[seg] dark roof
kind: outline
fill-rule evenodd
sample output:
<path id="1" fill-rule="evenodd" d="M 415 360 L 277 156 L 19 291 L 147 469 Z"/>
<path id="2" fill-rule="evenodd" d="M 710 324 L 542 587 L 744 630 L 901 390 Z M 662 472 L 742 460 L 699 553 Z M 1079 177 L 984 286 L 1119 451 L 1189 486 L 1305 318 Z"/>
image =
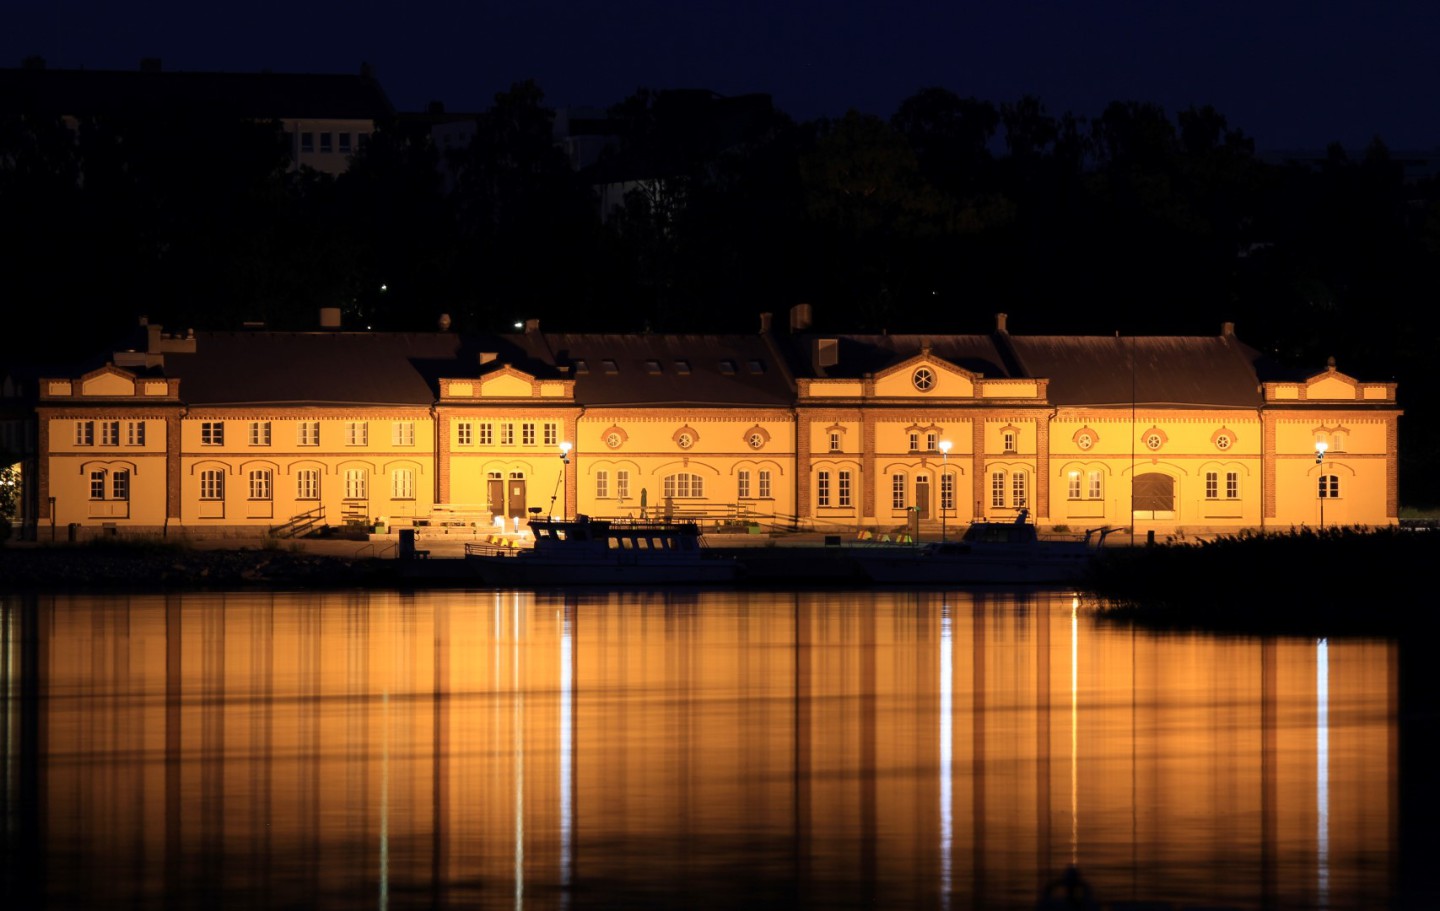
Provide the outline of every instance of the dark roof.
<path id="1" fill-rule="evenodd" d="M 429 405 L 439 399 L 439 378 L 475 377 L 481 375 L 480 352 L 496 352 L 498 362 L 511 363 L 519 369 L 551 376 L 555 372 L 534 363 L 506 339 L 464 336 L 446 333 L 358 333 L 336 332 L 289 333 L 263 332 L 197 332 L 195 354 L 165 354 L 165 375 L 180 378 L 180 399 L 192 404 Z"/>
<path id="2" fill-rule="evenodd" d="M 569 366 L 576 381 L 576 400 L 585 406 L 627 404 L 721 406 L 729 405 L 786 406 L 793 404 L 793 383 L 782 357 L 760 335 L 560 334 L 545 336 L 558 365 Z"/>
<path id="3" fill-rule="evenodd" d="M 792 349 L 797 365 L 797 372 L 823 378 L 856 378 L 875 374 L 918 355 L 927 344 L 933 355 L 973 373 L 992 378 L 1011 376 L 1011 372 L 1005 367 L 1002 353 L 989 335 L 878 335 L 804 335 L 792 337 Z M 816 343 L 823 339 L 833 339 L 837 345 L 835 364 L 823 368 L 815 361 Z"/>
<path id="4" fill-rule="evenodd" d="M 1262 356 L 1230 335 L 1210 337 L 1014 336 L 1004 336 L 1023 375 L 1050 379 L 1048 400 L 1057 405 L 1103 405 L 1129 404 L 1240 407 L 1257 407 L 1262 404 L 1257 368 Z"/>
<path id="5" fill-rule="evenodd" d="M 207 112 L 259 119 L 304 118 L 381 119 L 395 112 L 379 83 L 371 75 L 123 71 L 26 69 L 0 69 L 0 112 L 79 116 L 179 112 Z"/>

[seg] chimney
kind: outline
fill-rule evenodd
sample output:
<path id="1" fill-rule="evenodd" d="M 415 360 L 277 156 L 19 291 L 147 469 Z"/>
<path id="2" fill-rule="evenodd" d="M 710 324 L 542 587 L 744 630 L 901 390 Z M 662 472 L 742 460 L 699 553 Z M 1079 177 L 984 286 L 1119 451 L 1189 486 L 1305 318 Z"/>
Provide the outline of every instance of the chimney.
<path id="1" fill-rule="evenodd" d="M 760 334 L 768 334 L 771 330 L 773 313 L 765 312 L 760 313 Z"/>
<path id="2" fill-rule="evenodd" d="M 996 334 L 1008 334 L 1007 326 L 1008 314 L 1004 313 L 995 313 L 996 327 Z"/>
<path id="3" fill-rule="evenodd" d="M 540 319 L 526 319 L 524 325 L 524 330 L 526 334 L 537 334 L 540 330 Z"/>
<path id="4" fill-rule="evenodd" d="M 823 338 L 814 340 L 814 348 L 813 361 L 817 368 L 826 368 L 834 366 L 838 363 L 838 339 L 832 338 Z"/>
<path id="5" fill-rule="evenodd" d="M 495 361 L 498 356 L 498 352 L 480 352 L 478 356 L 479 365 L 482 366 L 489 364 Z"/>
<path id="6" fill-rule="evenodd" d="M 339 330 L 341 327 L 341 309 L 337 307 L 325 307 L 320 309 L 319 314 L 319 324 L 321 329 L 326 329 Z"/>
<path id="7" fill-rule="evenodd" d="M 812 323 L 812 306 L 806 302 L 792 306 L 790 313 L 790 332 L 800 332 L 808 330 Z"/>
<path id="8" fill-rule="evenodd" d="M 452 324 L 451 316 L 447 313 L 442 313 L 439 317 L 437 323 L 439 331 L 443 333 L 448 331 Z"/>
<path id="9" fill-rule="evenodd" d="M 1222 323 L 1222 331 L 1221 333 L 1222 337 L 1233 337 L 1235 334 L 1234 327 L 1234 323 L 1228 321 Z"/>

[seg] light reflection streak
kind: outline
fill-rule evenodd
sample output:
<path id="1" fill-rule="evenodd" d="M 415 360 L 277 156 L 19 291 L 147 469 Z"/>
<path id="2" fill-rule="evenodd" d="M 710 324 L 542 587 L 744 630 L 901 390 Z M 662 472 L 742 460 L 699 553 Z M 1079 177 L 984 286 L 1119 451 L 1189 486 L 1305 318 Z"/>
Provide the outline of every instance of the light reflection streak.
<path id="1" fill-rule="evenodd" d="M 380 812 L 379 887 L 378 906 L 383 911 L 388 905 L 389 839 L 389 766 L 390 707 L 389 690 L 382 692 L 382 738 Z"/>
<path id="2" fill-rule="evenodd" d="M 949 907 L 951 889 L 953 829 L 952 794 L 952 774 L 953 648 L 951 622 L 948 605 L 942 605 L 940 648 L 940 689 L 939 724 L 940 778 L 939 782 L 940 836 L 940 905 L 942 909 Z"/>
<path id="3" fill-rule="evenodd" d="M 517 591 L 512 608 L 512 647 L 511 684 L 514 701 L 513 713 L 515 785 L 514 834 L 514 906 L 517 910 L 523 908 L 524 902 L 524 729 L 524 691 L 520 679 L 520 630 L 521 600 Z"/>
<path id="4" fill-rule="evenodd" d="M 560 885 L 567 888 L 571 883 L 570 855 L 573 834 L 571 794 L 573 775 L 572 691 L 574 683 L 572 667 L 573 633 L 571 618 L 567 609 L 561 612 L 560 671 L 560 705 L 559 730 L 560 801 L 559 814 L 560 834 L 559 857 Z"/>
<path id="5" fill-rule="evenodd" d="M 1329 803 L 1328 696 L 1329 683 L 1328 652 L 1328 640 L 1321 638 L 1316 642 L 1316 758 L 1317 842 L 1317 904 L 1321 907 L 1328 906 L 1329 878 Z"/>
<path id="6" fill-rule="evenodd" d="M 1070 623 L 1071 642 L 1070 657 L 1070 750 L 1071 818 L 1071 865 L 1078 865 L 1078 653 L 1078 598 L 1072 599 Z"/>

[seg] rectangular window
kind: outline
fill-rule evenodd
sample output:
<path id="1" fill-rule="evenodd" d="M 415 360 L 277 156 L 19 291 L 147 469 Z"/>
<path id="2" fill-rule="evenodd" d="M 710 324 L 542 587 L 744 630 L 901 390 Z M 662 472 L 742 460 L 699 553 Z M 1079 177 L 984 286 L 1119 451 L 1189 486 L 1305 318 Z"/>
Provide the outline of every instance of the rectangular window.
<path id="1" fill-rule="evenodd" d="M 941 475 L 940 493 L 941 499 L 941 509 L 948 511 L 955 509 L 955 497 L 954 474 L 945 473 Z"/>
<path id="2" fill-rule="evenodd" d="M 367 475 L 365 469 L 351 469 L 346 471 L 345 478 L 345 498 L 350 499 L 367 499 Z"/>
<path id="3" fill-rule="evenodd" d="M 368 422 L 357 421 L 347 423 L 347 444 L 353 446 L 363 446 L 368 445 Z"/>
<path id="4" fill-rule="evenodd" d="M 462 446 L 468 446 L 472 444 L 473 440 L 473 428 L 471 422 L 461 422 L 456 425 L 457 437 L 457 445 Z"/>
<path id="5" fill-rule="evenodd" d="M 298 427 L 297 445 L 302 446 L 318 446 L 320 441 L 320 425 L 318 421 L 313 422 L 301 422 Z"/>
<path id="6" fill-rule="evenodd" d="M 119 446 L 119 433 L 120 425 L 118 421 L 107 421 L 100 423 L 101 438 L 100 443 L 104 446 Z"/>
<path id="7" fill-rule="evenodd" d="M 249 426 L 249 444 L 252 446 L 269 446 L 271 443 L 271 422 L 251 422 Z"/>
<path id="8" fill-rule="evenodd" d="M 830 473 L 827 471 L 818 471 L 816 482 L 817 506 L 822 508 L 830 506 Z"/>
<path id="9" fill-rule="evenodd" d="M 201 441 L 202 445 L 218 446 L 224 444 L 224 426 L 223 422 L 202 422 L 201 427 Z"/>
<path id="10" fill-rule="evenodd" d="M 829 450 L 832 452 L 838 452 L 842 450 L 841 434 L 838 432 L 831 432 L 829 435 Z"/>
<path id="11" fill-rule="evenodd" d="M 595 495 L 597 499 L 604 499 L 609 497 L 609 472 L 605 470 L 598 470 L 595 475 Z"/>
<path id="12" fill-rule="evenodd" d="M 301 153 L 314 153 L 314 134 L 311 132 L 300 132 Z"/>
<path id="13" fill-rule="evenodd" d="M 846 470 L 838 471 L 837 482 L 837 505 L 840 507 L 851 507 L 852 475 L 850 471 Z"/>
<path id="14" fill-rule="evenodd" d="M 1088 490 L 1087 495 L 1089 499 L 1097 500 L 1103 498 L 1103 483 L 1101 471 L 1093 470 L 1087 474 L 1087 482 Z"/>
<path id="15" fill-rule="evenodd" d="M 552 422 L 548 422 L 543 425 L 543 441 L 545 446 L 550 447 L 554 447 L 558 445 L 558 425 Z"/>
<path id="16" fill-rule="evenodd" d="M 1219 494 L 1219 477 L 1217 472 L 1211 471 L 1205 473 L 1205 499 L 1210 500 L 1218 499 Z"/>
<path id="17" fill-rule="evenodd" d="M 128 501 L 130 488 L 129 484 L 130 478 L 130 472 L 127 470 L 116 470 L 111 477 L 111 494 L 113 500 L 122 501 Z"/>
<path id="18" fill-rule="evenodd" d="M 1323 499 L 1338 498 L 1340 488 L 1338 475 L 1323 475 L 1319 477 L 1318 496 Z"/>
<path id="19" fill-rule="evenodd" d="M 1023 472 L 1014 472 L 1011 476 L 1012 500 L 1012 507 L 1020 508 L 1028 506 L 1027 489 L 1027 475 Z"/>
<path id="20" fill-rule="evenodd" d="M 772 497 L 771 486 L 771 470 L 760 470 L 758 474 L 758 497 L 762 499 L 768 499 Z"/>
<path id="21" fill-rule="evenodd" d="M 926 434 L 926 450 L 932 452 L 937 450 L 938 437 L 937 434 L 932 432 Z"/>
<path id="22" fill-rule="evenodd" d="M 534 423 L 527 422 L 522 424 L 522 445 L 527 446 L 532 446 L 536 445 L 536 427 Z"/>
<path id="23" fill-rule="evenodd" d="M 501 445 L 506 446 L 513 446 L 515 442 L 515 429 L 512 423 L 501 424 Z"/>
<path id="24" fill-rule="evenodd" d="M 396 422 L 392 429 L 392 445 L 399 447 L 410 447 L 415 445 L 415 422 Z"/>
<path id="25" fill-rule="evenodd" d="M 991 476 L 991 508 L 1004 508 L 1005 504 L 1005 474 L 1002 472 L 993 472 Z"/>
<path id="26" fill-rule="evenodd" d="M 141 446 L 145 445 L 145 422 L 141 421 L 128 422 L 127 427 L 127 445 L 136 446 Z"/>
<path id="27" fill-rule="evenodd" d="M 320 151 L 323 153 L 330 153 L 333 151 L 332 140 L 332 134 L 329 132 L 320 132 Z"/>
<path id="28" fill-rule="evenodd" d="M 892 509 L 904 509 L 906 506 L 906 494 L 907 480 L 905 474 L 897 474 L 892 477 Z"/>
<path id="29" fill-rule="evenodd" d="M 1239 477 L 1238 472 L 1226 472 L 1226 485 L 1225 498 L 1233 500 L 1239 498 Z"/>
<path id="30" fill-rule="evenodd" d="M 1073 500 L 1077 500 L 1081 498 L 1082 484 L 1079 472 L 1072 472 L 1068 475 L 1067 484 L 1067 498 Z"/>
<path id="31" fill-rule="evenodd" d="M 106 472 L 102 470 L 91 471 L 89 476 L 90 482 L 90 499 L 95 500 L 103 500 L 105 496 L 106 478 Z"/>
<path id="32" fill-rule="evenodd" d="M 348 132 L 342 132 L 338 134 L 338 146 L 340 154 L 351 154 L 352 150 L 352 134 Z"/>
<path id="33" fill-rule="evenodd" d="M 94 445 L 94 422 L 86 421 L 77 421 L 75 424 L 75 445 L 80 446 L 90 446 Z"/>
<path id="34" fill-rule="evenodd" d="M 224 474 L 222 470 L 203 470 L 200 474 L 200 499 L 213 501 L 224 499 Z"/>
<path id="35" fill-rule="evenodd" d="M 305 469 L 297 472 L 296 477 L 296 497 L 300 500 L 319 500 L 319 470 Z"/>
<path id="36" fill-rule="evenodd" d="M 1015 452 L 1017 448 L 1016 445 L 1016 434 L 1012 431 L 1005 431 L 1003 434 L 1003 447 L 1005 452 Z"/>
<path id="37" fill-rule="evenodd" d="M 918 432 L 910 432 L 908 435 L 908 442 L 909 450 L 913 452 L 918 450 L 919 442 L 919 437 Z"/>
<path id="38" fill-rule="evenodd" d="M 494 443 L 494 424 L 487 422 L 479 424 L 479 445 L 484 446 L 492 446 Z"/>
<path id="39" fill-rule="evenodd" d="M 622 500 L 628 498 L 630 494 L 630 487 L 629 482 L 630 478 L 628 470 L 617 470 L 616 475 L 616 497 Z"/>
<path id="40" fill-rule="evenodd" d="M 249 489 L 249 500 L 270 500 L 272 496 L 272 473 L 269 469 L 251 470 L 248 475 Z"/>
<path id="41" fill-rule="evenodd" d="M 740 470 L 737 474 L 737 497 L 741 499 L 748 499 L 751 495 L 751 472 L 748 470 Z"/>
<path id="42" fill-rule="evenodd" d="M 400 500 L 413 500 L 415 496 L 415 478 L 413 469 L 404 468 L 395 470 L 392 476 L 392 498 Z"/>

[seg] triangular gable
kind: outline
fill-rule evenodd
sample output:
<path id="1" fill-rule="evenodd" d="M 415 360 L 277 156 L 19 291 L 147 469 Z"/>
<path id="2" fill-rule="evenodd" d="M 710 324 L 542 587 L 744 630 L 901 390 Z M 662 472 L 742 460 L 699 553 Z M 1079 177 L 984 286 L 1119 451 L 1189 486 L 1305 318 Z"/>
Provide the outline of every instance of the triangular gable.
<path id="1" fill-rule="evenodd" d="M 542 380 L 529 373 L 507 364 L 502 364 L 475 379 L 444 379 L 440 380 L 442 400 L 468 399 L 496 399 L 569 398 L 573 396 L 574 380 Z"/>
<path id="2" fill-rule="evenodd" d="M 1332 363 L 1328 368 L 1299 382 L 1265 383 L 1267 401 L 1299 401 L 1322 402 L 1348 401 L 1389 402 L 1394 401 L 1395 383 L 1385 383 L 1363 382 L 1338 371 Z"/>
<path id="3" fill-rule="evenodd" d="M 971 399 L 977 397 L 977 387 L 981 379 L 979 375 L 935 355 L 927 346 L 915 355 L 876 373 L 873 378 L 873 394 L 882 397 L 903 397 L 923 396 L 929 398 L 958 399 Z"/>
<path id="4" fill-rule="evenodd" d="M 108 365 L 83 375 L 78 382 L 79 394 L 83 396 L 106 397 L 131 397 L 139 394 L 136 375 L 123 369 Z"/>

